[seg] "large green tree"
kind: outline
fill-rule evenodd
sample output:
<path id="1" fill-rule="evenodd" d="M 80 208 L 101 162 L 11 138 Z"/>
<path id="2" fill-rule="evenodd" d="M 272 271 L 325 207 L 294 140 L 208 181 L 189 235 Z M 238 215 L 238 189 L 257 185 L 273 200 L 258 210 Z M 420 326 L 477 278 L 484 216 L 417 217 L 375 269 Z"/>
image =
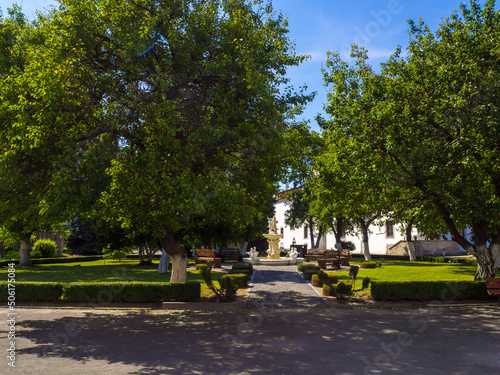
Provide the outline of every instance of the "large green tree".
<path id="1" fill-rule="evenodd" d="M 81 61 L 86 58 L 72 43 L 69 37 L 63 34 L 55 12 L 39 14 L 34 21 L 28 22 L 18 7 L 14 7 L 7 18 L 0 18 L 0 81 L 0 214 L 0 225 L 20 242 L 20 260 L 23 265 L 29 264 L 30 238 L 39 231 L 62 222 L 69 218 L 80 203 L 89 194 L 82 189 L 93 180 L 94 169 L 90 174 L 84 154 L 97 160 L 99 156 L 97 143 L 89 137 L 88 131 L 96 124 L 94 113 L 99 107 L 91 88 L 94 81 Z"/>
<path id="2" fill-rule="evenodd" d="M 283 164 L 280 157 L 283 134 L 287 126 L 285 115 L 293 107 L 307 99 L 288 90 L 282 95 L 287 67 L 299 64 L 304 58 L 293 53 L 293 45 L 287 37 L 287 24 L 284 17 L 259 1 L 203 0 L 154 2 L 147 0 L 87 1 L 65 0 L 57 14 L 75 48 L 88 56 L 87 66 L 96 80 L 92 90 L 102 93 L 98 132 L 100 139 L 120 146 L 112 157 L 107 173 L 111 180 L 109 187 L 100 199 L 101 215 L 118 218 L 126 225 L 133 225 L 137 230 L 155 234 L 173 261 L 171 281 L 184 281 L 186 274 L 186 250 L 180 242 L 184 231 L 224 221 L 239 212 L 238 226 L 243 227 L 265 214 L 269 197 L 275 192 Z"/>
<path id="3" fill-rule="evenodd" d="M 358 54 L 357 77 L 342 80 L 342 75 L 350 69 L 339 63 L 338 56 L 331 60 L 329 76 L 334 78 L 334 94 L 329 100 L 329 111 L 334 116 L 345 114 L 338 99 L 343 93 L 356 91 L 359 95 L 350 108 L 360 109 L 359 103 L 365 103 L 364 114 L 358 111 L 349 124 L 344 123 L 337 125 L 344 135 L 377 155 L 375 166 L 389 186 L 396 186 L 405 193 L 400 198 L 407 200 L 413 199 L 424 207 L 432 207 L 436 215 L 426 218 L 427 227 L 433 219 L 438 228 L 443 222 L 454 240 L 478 259 L 477 279 L 494 276 L 494 259 L 500 248 L 500 116 L 498 108 L 500 92 L 500 13 L 495 10 L 495 1 L 487 1 L 482 8 L 477 1 L 471 1 L 470 6 L 461 5 L 462 15 L 455 13 L 444 20 L 434 35 L 422 21 L 418 24 L 410 23 L 410 44 L 405 58 L 399 50 L 382 66 L 379 74 L 366 68 L 366 57 Z M 473 230 L 473 238 L 464 237 L 462 229 L 468 226 Z"/>

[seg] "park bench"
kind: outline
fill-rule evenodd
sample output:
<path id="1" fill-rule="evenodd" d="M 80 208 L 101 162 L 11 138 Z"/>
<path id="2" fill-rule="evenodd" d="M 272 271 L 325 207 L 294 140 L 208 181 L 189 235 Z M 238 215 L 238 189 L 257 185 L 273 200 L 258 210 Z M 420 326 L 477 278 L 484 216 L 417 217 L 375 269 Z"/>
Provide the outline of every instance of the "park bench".
<path id="1" fill-rule="evenodd" d="M 231 248 L 228 248 L 224 249 L 220 249 L 219 251 L 219 255 L 222 259 L 222 261 L 232 260 L 241 261 L 242 261 L 242 257 L 238 249 Z"/>
<path id="2" fill-rule="evenodd" d="M 215 254 L 215 250 L 207 249 L 195 249 L 195 257 L 194 255 L 195 264 L 207 263 L 211 262 L 214 264 L 214 268 L 220 268 L 221 266 L 221 258 L 216 258 Z"/>
<path id="3" fill-rule="evenodd" d="M 323 249 L 308 249 L 306 254 L 304 256 L 305 260 L 308 262 L 312 260 L 324 259 L 324 252 L 327 250 Z"/>
<path id="4" fill-rule="evenodd" d="M 335 250 L 325 250 L 323 254 L 323 259 L 318 259 L 318 264 L 321 269 L 326 269 L 328 265 L 331 265 L 336 268 L 340 268 L 341 266 L 341 256 L 339 251 Z"/>
<path id="5" fill-rule="evenodd" d="M 486 278 L 485 280 L 488 293 L 488 294 L 493 295 L 498 295 L 499 297 L 499 305 L 500 303 L 500 278 Z"/>
<path id="6" fill-rule="evenodd" d="M 350 251 L 345 249 L 343 251 L 342 249 L 342 254 L 340 256 L 340 264 L 343 266 L 350 266 L 349 262 L 350 258 Z"/>

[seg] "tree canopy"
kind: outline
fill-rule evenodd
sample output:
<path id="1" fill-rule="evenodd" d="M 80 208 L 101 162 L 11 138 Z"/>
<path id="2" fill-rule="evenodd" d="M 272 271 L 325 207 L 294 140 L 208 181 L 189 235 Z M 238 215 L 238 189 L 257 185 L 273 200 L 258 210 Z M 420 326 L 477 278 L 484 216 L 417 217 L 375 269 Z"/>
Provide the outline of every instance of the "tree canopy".
<path id="1" fill-rule="evenodd" d="M 462 16 L 455 13 L 444 20 L 434 35 L 422 20 L 417 24 L 410 22 L 410 44 L 405 58 L 399 49 L 386 63 L 382 64 L 380 73 L 375 73 L 366 63 L 366 50 L 354 47 L 356 64 L 353 68 L 341 61 L 337 54 L 330 54 L 327 76 L 333 89 L 326 110 L 333 118 L 325 128 L 346 142 L 355 145 L 351 150 L 361 162 L 356 164 L 366 173 L 374 167 L 381 179 L 393 194 L 398 192 L 399 200 L 412 201 L 414 206 L 429 208 L 436 214 L 424 216 L 427 227 L 445 225 L 455 241 L 478 258 L 477 280 L 494 275 L 494 257 L 500 247 L 500 120 L 498 106 L 500 91 L 499 77 L 500 13 L 494 11 L 495 1 L 487 1 L 483 7 L 471 0 L 470 7 L 461 4 Z M 462 231 L 468 225 L 474 233 L 473 238 L 465 238 Z"/>

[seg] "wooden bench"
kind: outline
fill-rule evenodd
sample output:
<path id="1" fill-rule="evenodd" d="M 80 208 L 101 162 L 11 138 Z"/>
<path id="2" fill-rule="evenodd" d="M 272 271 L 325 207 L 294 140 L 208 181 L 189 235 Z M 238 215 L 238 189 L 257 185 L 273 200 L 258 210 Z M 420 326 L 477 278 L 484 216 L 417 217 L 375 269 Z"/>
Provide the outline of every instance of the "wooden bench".
<path id="1" fill-rule="evenodd" d="M 485 280 L 488 294 L 493 295 L 499 295 L 499 305 L 500 303 L 500 278 L 486 278 Z"/>
<path id="2" fill-rule="evenodd" d="M 342 250 L 342 254 L 340 256 L 340 264 L 343 266 L 350 266 L 349 262 L 350 258 L 350 251 L 348 250 Z"/>
<path id="3" fill-rule="evenodd" d="M 324 259 L 324 252 L 328 250 L 322 249 L 309 249 L 305 255 L 304 256 L 305 260 L 308 262 L 312 260 Z"/>
<path id="4" fill-rule="evenodd" d="M 341 266 L 341 257 L 339 251 L 333 250 L 325 250 L 323 255 L 323 259 L 318 259 L 318 264 L 321 269 L 326 269 L 328 265 L 332 264 L 331 265 L 336 268 L 340 268 Z"/>
<path id="5" fill-rule="evenodd" d="M 219 255 L 222 259 L 222 261 L 232 260 L 241 261 L 243 259 L 240 253 L 239 254 L 239 249 L 229 248 L 225 248 L 227 249 L 220 249 L 219 251 Z"/>
<path id="6" fill-rule="evenodd" d="M 195 249 L 195 257 L 194 255 L 195 264 L 198 264 L 211 262 L 214 264 L 214 268 L 221 268 L 221 258 L 216 258 L 215 250 L 207 249 Z"/>

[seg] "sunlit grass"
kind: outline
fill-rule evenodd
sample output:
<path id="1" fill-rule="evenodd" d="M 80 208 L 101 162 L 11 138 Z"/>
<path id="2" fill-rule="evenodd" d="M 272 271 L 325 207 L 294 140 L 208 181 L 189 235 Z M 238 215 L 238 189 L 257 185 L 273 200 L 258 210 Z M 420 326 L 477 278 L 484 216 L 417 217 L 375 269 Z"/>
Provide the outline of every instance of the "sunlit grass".
<path id="1" fill-rule="evenodd" d="M 89 262 L 56 264 L 48 264 L 36 265 L 28 267 L 22 266 L 16 266 L 16 281 L 45 282 L 62 282 L 66 283 L 75 282 L 106 282 L 129 281 L 158 282 L 170 282 L 171 271 L 164 275 L 158 274 L 158 262 L 154 262 L 153 265 L 144 266 L 138 264 L 138 260 L 126 260 L 117 261 L 108 259 Z M 208 288 L 201 275 L 197 270 L 187 270 L 187 281 L 199 281 L 201 284 L 201 293 L 202 297 L 210 296 L 212 293 Z M 5 268 L 0 270 L 0 280 L 7 280 L 7 269 Z M 213 271 L 212 276 L 214 281 L 218 280 L 221 274 Z"/>

